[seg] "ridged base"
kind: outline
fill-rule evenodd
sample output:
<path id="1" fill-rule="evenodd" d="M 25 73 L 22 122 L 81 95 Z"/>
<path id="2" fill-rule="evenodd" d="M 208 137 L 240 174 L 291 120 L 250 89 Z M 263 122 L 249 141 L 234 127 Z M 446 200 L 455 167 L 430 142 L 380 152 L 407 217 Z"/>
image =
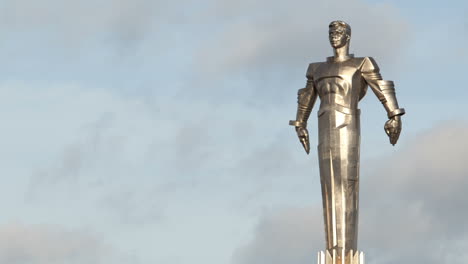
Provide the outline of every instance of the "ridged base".
<path id="1" fill-rule="evenodd" d="M 334 250 L 327 250 L 324 252 L 322 251 L 318 252 L 318 264 L 364 264 L 364 253 L 362 252 L 356 251 L 358 252 L 353 252 L 353 250 L 348 251 L 348 254 L 345 255 L 343 251 L 338 253 L 336 249 L 332 249 Z"/>

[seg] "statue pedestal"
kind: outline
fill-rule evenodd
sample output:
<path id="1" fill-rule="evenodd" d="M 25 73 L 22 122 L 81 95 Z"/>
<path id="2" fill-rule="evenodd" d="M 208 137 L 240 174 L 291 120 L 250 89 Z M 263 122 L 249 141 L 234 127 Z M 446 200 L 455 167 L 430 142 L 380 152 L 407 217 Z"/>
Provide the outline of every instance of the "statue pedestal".
<path id="1" fill-rule="evenodd" d="M 356 251 L 358 252 L 353 252 L 353 250 L 348 251 L 348 255 L 347 253 L 346 256 L 344 252 L 339 252 L 335 249 L 331 250 L 327 250 L 318 252 L 318 264 L 364 264 L 364 253 L 362 252 Z"/>

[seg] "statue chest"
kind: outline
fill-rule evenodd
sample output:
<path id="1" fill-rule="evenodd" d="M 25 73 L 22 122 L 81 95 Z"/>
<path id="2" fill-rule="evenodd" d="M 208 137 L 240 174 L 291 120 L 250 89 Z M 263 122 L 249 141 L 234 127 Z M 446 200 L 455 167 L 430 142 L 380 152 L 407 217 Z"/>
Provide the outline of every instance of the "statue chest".
<path id="1" fill-rule="evenodd" d="M 334 63 L 327 62 L 320 64 L 314 71 L 312 76 L 316 90 L 322 101 L 326 101 L 329 103 L 336 103 L 348 106 L 356 105 L 359 100 L 360 95 L 363 90 L 364 85 L 362 76 L 358 67 L 352 60 L 348 62 Z"/>

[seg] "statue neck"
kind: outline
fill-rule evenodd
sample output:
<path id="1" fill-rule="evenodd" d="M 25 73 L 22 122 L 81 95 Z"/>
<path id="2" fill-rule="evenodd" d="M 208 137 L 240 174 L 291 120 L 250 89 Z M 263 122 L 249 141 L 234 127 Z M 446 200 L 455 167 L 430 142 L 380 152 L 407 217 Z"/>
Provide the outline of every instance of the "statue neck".
<path id="1" fill-rule="evenodd" d="M 349 53 L 349 41 L 347 44 L 342 47 L 335 49 L 334 50 L 334 60 L 337 61 L 343 61 L 348 59 L 351 57 Z"/>

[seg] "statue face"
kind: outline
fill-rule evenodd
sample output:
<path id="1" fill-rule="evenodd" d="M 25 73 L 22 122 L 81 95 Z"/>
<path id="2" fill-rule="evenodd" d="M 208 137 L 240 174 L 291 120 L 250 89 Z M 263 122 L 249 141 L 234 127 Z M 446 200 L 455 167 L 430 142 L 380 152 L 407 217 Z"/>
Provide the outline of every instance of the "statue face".
<path id="1" fill-rule="evenodd" d="M 346 45 L 349 40 L 349 36 L 347 36 L 346 31 L 344 28 L 338 28 L 334 27 L 336 28 L 331 28 L 329 31 L 329 40 L 332 47 L 336 49 L 336 48 L 340 48 Z"/>

